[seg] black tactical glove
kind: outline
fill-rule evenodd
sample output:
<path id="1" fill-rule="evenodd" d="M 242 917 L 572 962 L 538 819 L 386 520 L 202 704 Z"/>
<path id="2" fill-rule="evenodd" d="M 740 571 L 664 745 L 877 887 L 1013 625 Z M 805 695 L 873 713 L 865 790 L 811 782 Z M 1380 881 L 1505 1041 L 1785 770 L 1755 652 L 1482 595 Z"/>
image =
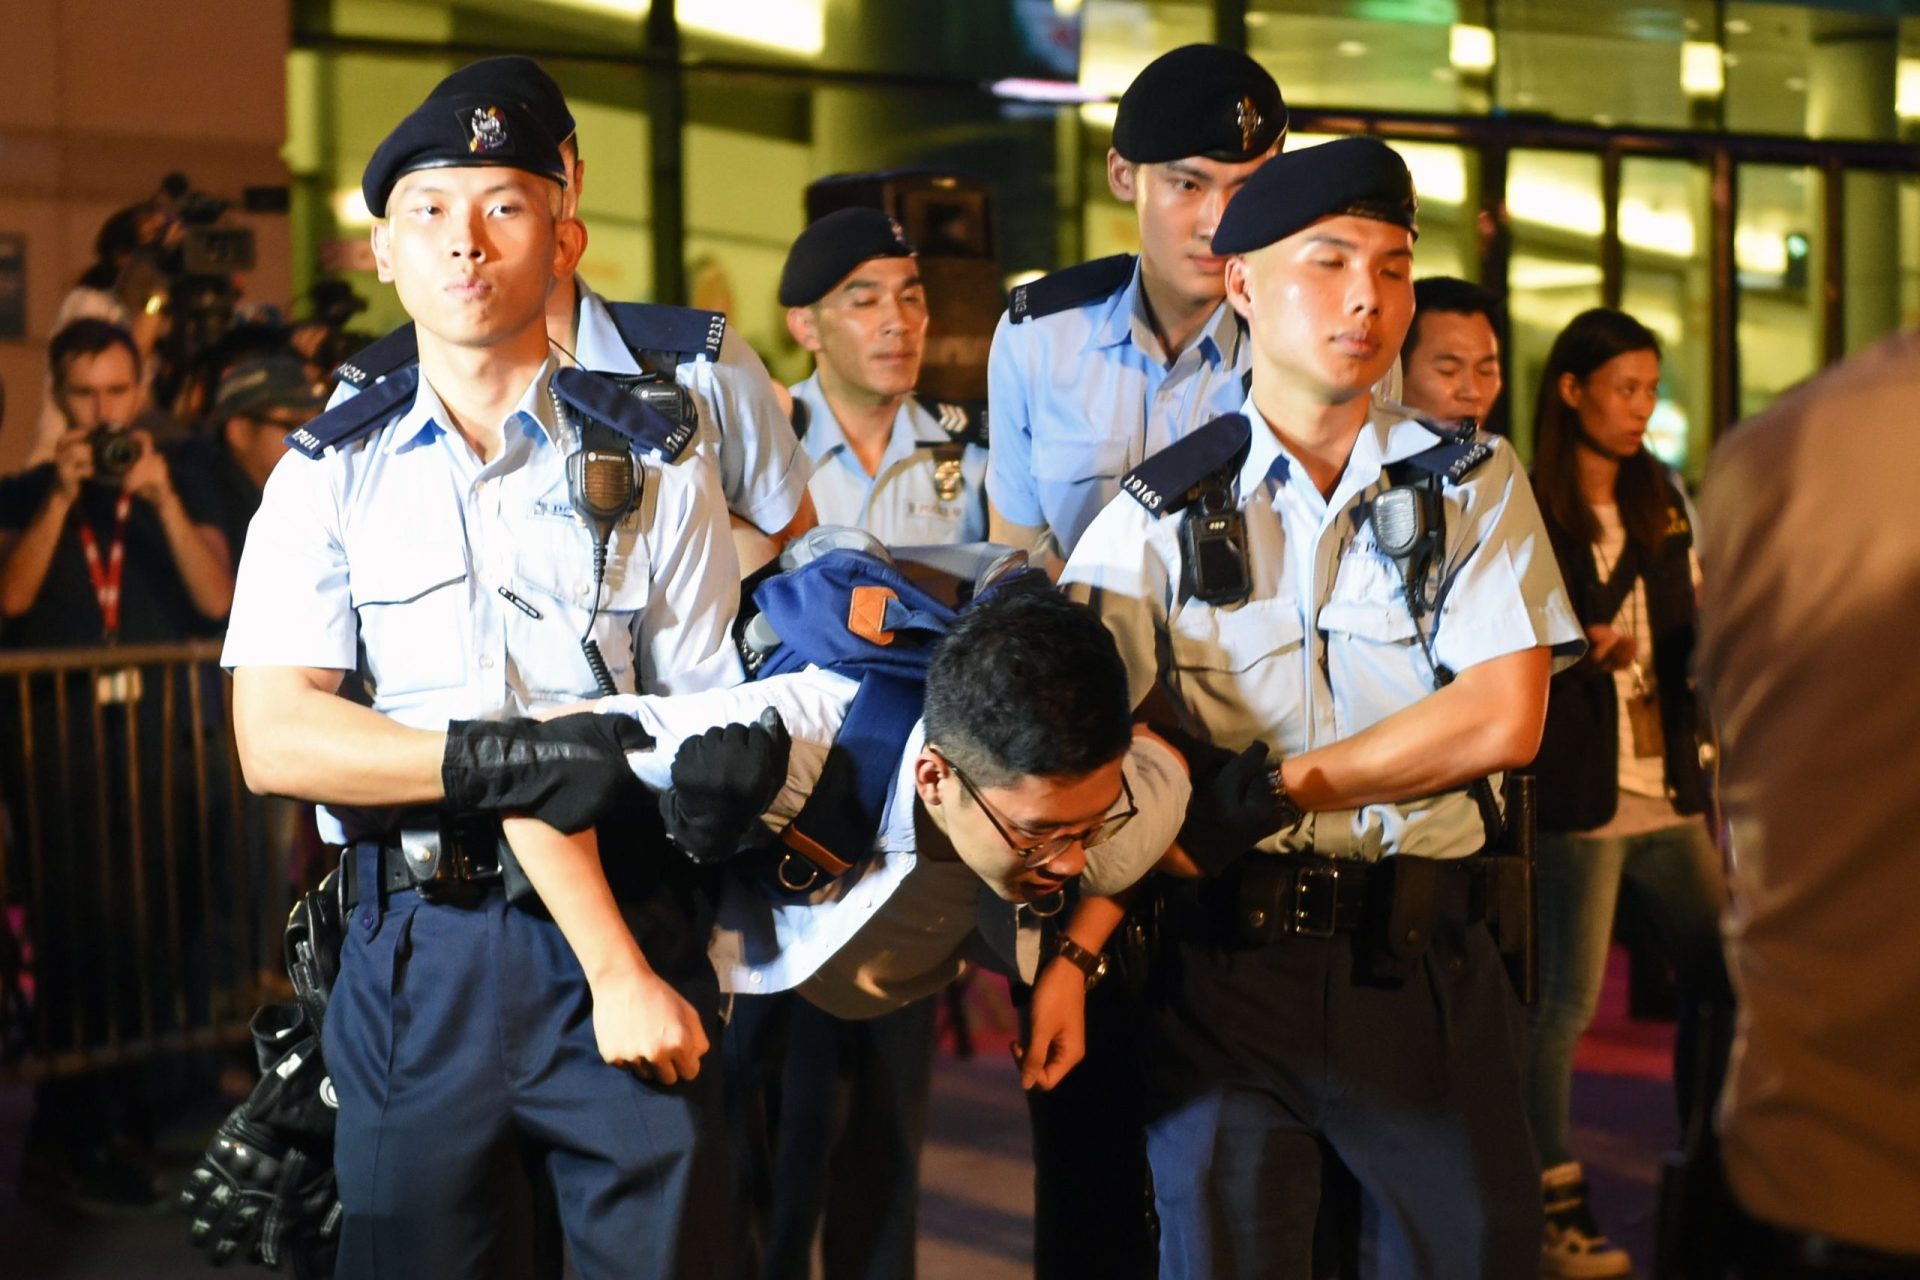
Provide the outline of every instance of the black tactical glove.
<path id="1" fill-rule="evenodd" d="M 1220 874 L 1255 844 L 1278 831 L 1298 824 L 1299 814 L 1274 791 L 1266 744 L 1256 742 L 1237 754 L 1179 731 L 1155 725 L 1153 730 L 1177 748 L 1189 761 L 1192 795 L 1177 840 L 1182 850 L 1208 877 Z"/>
<path id="2" fill-rule="evenodd" d="M 191 1216 L 190 1239 L 217 1267 L 241 1259 L 277 1269 L 283 1260 L 329 1248 L 338 1231 L 340 1216 L 332 1164 L 334 1108 L 319 1044 L 298 1004 L 263 1007 L 252 1025 L 264 1075 L 251 1094 L 223 1121 L 178 1199 L 181 1210 Z"/>
<path id="3" fill-rule="evenodd" d="M 442 776 L 447 806 L 460 812 L 487 811 L 528 814 L 570 834 L 590 828 L 608 812 L 625 789 L 639 786 L 625 759 L 626 752 L 650 749 L 654 740 L 633 718 L 578 712 L 551 720 L 455 721 L 448 726 Z"/>
<path id="4" fill-rule="evenodd" d="M 777 711 L 768 707 L 755 725 L 735 724 L 710 729 L 682 744 L 671 767 L 671 789 L 660 795 L 660 811 L 668 834 L 693 861 L 707 864 L 731 857 L 785 785 L 792 739 Z"/>

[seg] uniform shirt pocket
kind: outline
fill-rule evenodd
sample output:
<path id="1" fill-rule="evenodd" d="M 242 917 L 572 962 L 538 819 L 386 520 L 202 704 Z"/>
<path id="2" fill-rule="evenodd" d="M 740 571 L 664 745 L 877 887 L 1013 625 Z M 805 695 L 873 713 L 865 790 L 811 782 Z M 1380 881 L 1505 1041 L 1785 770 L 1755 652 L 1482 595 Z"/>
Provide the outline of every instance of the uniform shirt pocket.
<path id="1" fill-rule="evenodd" d="M 536 698 L 567 700 L 594 693 L 593 677 L 582 656 L 579 641 L 596 600 L 593 570 L 593 537 L 583 525 L 555 523 L 553 528 L 539 530 L 522 542 L 516 560 L 516 579 L 544 618 L 536 622 L 515 612 L 507 615 L 510 628 L 528 628 L 530 643 L 509 644 L 529 693 Z M 650 559 L 630 516 L 611 541 L 592 634 L 617 688 L 623 692 L 634 692 L 634 640 L 639 616 L 651 597 Z"/>
<path id="2" fill-rule="evenodd" d="M 401 554 L 375 554 L 352 558 L 349 585 L 350 598 L 358 619 L 362 651 L 376 701 L 383 704 L 408 695 L 454 687 L 465 682 L 467 670 L 467 638 L 468 570 L 463 554 L 451 547 L 436 551 L 413 549 Z"/>
<path id="3" fill-rule="evenodd" d="M 1298 717 L 1303 704 L 1301 650 L 1305 631 L 1298 601 L 1292 598 L 1254 599 L 1232 610 L 1189 604 L 1169 621 L 1169 661 L 1171 680 L 1182 700 L 1221 743 L 1242 744 L 1258 738 L 1286 747 L 1301 735 Z"/>
<path id="4" fill-rule="evenodd" d="M 1353 550 L 1343 559 L 1331 597 L 1320 607 L 1316 625 L 1326 638 L 1327 664 L 1337 730 L 1344 737 L 1360 731 L 1432 692 L 1436 684 L 1419 639 L 1421 634 L 1407 604 L 1397 568 L 1381 554 Z"/>
<path id="5" fill-rule="evenodd" d="M 1096 479 L 1118 479 L 1128 468 L 1128 441 L 1124 439 L 1091 435 L 1059 436 L 1036 433 L 1031 445 L 1031 466 L 1035 479 L 1050 484 L 1071 484 Z"/>

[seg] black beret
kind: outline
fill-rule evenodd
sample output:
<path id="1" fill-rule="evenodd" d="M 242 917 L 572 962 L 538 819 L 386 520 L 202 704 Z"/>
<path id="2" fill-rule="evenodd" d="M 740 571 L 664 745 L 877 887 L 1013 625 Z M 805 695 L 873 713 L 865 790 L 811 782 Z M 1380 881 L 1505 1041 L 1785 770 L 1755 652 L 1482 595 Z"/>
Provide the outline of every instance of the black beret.
<path id="1" fill-rule="evenodd" d="M 901 258 L 914 256 L 916 249 L 907 239 L 898 220 L 878 209 L 852 206 L 831 212 L 806 227 L 791 247 L 780 278 L 778 301 L 788 307 L 812 305 L 830 292 L 861 263 L 874 258 Z"/>
<path id="2" fill-rule="evenodd" d="M 420 169 L 442 167 L 496 166 L 518 169 L 565 185 L 566 172 L 555 140 L 538 125 L 528 109 L 509 99 L 483 95 L 456 95 L 429 98 L 399 123 L 375 151 L 363 175 L 362 191 L 368 210 L 376 217 L 385 217 L 388 197 L 401 176 Z"/>
<path id="3" fill-rule="evenodd" d="M 1119 101 L 1111 145 L 1123 158 L 1134 163 L 1163 163 L 1195 156 L 1240 163 L 1263 154 L 1286 134 L 1287 113 L 1280 89 L 1269 73 L 1244 53 L 1217 45 L 1196 44 L 1175 49 L 1154 60 L 1138 74 Z"/>
<path id="4" fill-rule="evenodd" d="M 511 101 L 524 107 L 556 143 L 563 144 L 576 133 L 576 125 L 561 89 L 545 69 L 532 59 L 518 55 L 488 58 L 468 65 L 448 75 L 429 94 L 429 100 L 461 95 L 478 95 Z"/>
<path id="5" fill-rule="evenodd" d="M 1221 255 L 1251 252 L 1287 237 L 1325 217 L 1346 214 L 1373 218 L 1416 231 L 1416 200 L 1411 175 L 1399 154 L 1377 138 L 1360 134 L 1280 154 L 1259 167 L 1229 203 L 1211 240 L 1212 251 Z"/>

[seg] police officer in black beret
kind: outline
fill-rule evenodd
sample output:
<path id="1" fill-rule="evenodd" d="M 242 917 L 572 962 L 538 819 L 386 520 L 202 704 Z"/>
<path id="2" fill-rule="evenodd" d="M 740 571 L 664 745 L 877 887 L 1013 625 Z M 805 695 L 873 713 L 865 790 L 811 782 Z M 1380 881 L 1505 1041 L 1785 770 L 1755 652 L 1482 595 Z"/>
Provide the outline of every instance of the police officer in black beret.
<path id="1" fill-rule="evenodd" d="M 730 630 L 739 595 L 724 507 L 701 471 L 653 461 L 644 442 L 665 423 L 603 377 L 557 366 L 547 341 L 545 301 L 576 264 L 585 238 L 564 204 L 566 169 L 555 141 L 518 101 L 467 92 L 426 100 L 376 149 L 363 178 L 376 263 L 417 323 L 418 358 L 294 432 L 251 526 L 222 662 L 233 670 L 235 735 L 250 786 L 321 803 L 324 834 L 345 848 L 339 883 L 346 928 L 323 1028 L 325 1063 L 339 1107 L 332 1150 L 343 1214 L 338 1274 L 360 1277 L 532 1275 L 517 1245 L 531 1166 L 551 1177 L 575 1266 L 582 1278 L 712 1276 L 729 1243 L 713 1216 L 726 1196 L 718 1072 L 700 1068 L 718 1026 L 717 980 L 705 953 L 712 916 L 698 869 L 649 845 L 626 753 L 651 741 L 611 716 L 535 717 L 612 689 L 676 694 L 727 685 L 741 678 Z M 221 1238 L 236 1208 L 265 1221 L 284 1211 L 270 1183 L 279 1153 L 246 1113 L 198 1171 L 194 1209 Z M 523 853 L 520 864 L 539 902 L 507 895 L 509 833 L 524 815 L 572 833 L 599 827 L 608 855 L 564 867 Z M 358 672 L 370 707 L 341 695 L 347 672 Z M 568 479 L 592 449 L 592 487 Z"/>
<path id="2" fill-rule="evenodd" d="M 1271 828 L 1261 833 L 1209 816 L 1224 809 L 1196 767 L 1195 800 L 1178 842 L 1195 882 L 1166 896 L 1168 942 L 1143 1022 L 1150 1100 L 1149 1148 L 1162 1231 L 1162 1273 L 1172 1280 L 1307 1276 L 1324 1153 L 1331 1150 L 1360 1182 L 1363 1255 L 1381 1276 L 1499 1280 L 1538 1274 L 1538 1174 L 1519 1084 L 1525 1021 L 1502 958 L 1523 956 L 1530 909 L 1500 810 L 1498 774 L 1529 762 L 1540 742 L 1550 670 L 1573 661 L 1583 644 L 1523 471 L 1505 442 L 1421 421 L 1369 394 L 1396 358 L 1413 313 L 1414 190 L 1404 162 L 1380 140 L 1358 136 L 1278 156 L 1249 180 L 1214 234 L 1231 306 L 1248 323 L 1253 375 L 1244 404 L 1137 466 L 1077 545 L 1061 583 L 1098 610 L 1118 639 L 1137 705 L 1155 693 L 1234 761 L 1216 774 L 1271 789 Z M 1036 1003 L 1036 1025 L 1058 1017 Z"/>
<path id="3" fill-rule="evenodd" d="M 1076 265 L 1015 289 L 994 337 L 989 366 L 989 505 L 991 540 L 1030 549 L 1057 570 L 1130 467 L 1241 403 L 1252 356 L 1243 327 L 1224 300 L 1223 261 L 1208 243 L 1231 199 L 1285 138 L 1288 117 L 1280 88 L 1245 52 L 1199 43 L 1161 55 L 1140 72 L 1120 100 L 1106 168 L 1110 191 L 1135 209 L 1141 251 Z M 1036 1162 L 1036 1266 L 1039 1279 L 1096 1275 L 1123 1279 L 1154 1274 L 1154 1228 L 1132 1055 L 1134 1025 L 1123 982 L 1104 983 L 1090 998 L 1087 1060 L 1052 1093 L 1030 1094 Z"/>

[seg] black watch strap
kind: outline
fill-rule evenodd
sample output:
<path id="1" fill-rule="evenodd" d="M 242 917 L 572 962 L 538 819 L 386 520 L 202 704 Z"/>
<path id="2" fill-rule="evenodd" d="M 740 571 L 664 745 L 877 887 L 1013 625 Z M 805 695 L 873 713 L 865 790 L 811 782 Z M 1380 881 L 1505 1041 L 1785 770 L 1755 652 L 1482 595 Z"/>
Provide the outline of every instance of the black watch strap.
<path id="1" fill-rule="evenodd" d="M 1067 961 L 1085 975 L 1087 988 L 1092 988 L 1106 975 L 1108 964 L 1106 956 L 1102 953 L 1095 953 L 1081 946 L 1063 933 L 1057 936 L 1054 945 L 1054 956 Z"/>

